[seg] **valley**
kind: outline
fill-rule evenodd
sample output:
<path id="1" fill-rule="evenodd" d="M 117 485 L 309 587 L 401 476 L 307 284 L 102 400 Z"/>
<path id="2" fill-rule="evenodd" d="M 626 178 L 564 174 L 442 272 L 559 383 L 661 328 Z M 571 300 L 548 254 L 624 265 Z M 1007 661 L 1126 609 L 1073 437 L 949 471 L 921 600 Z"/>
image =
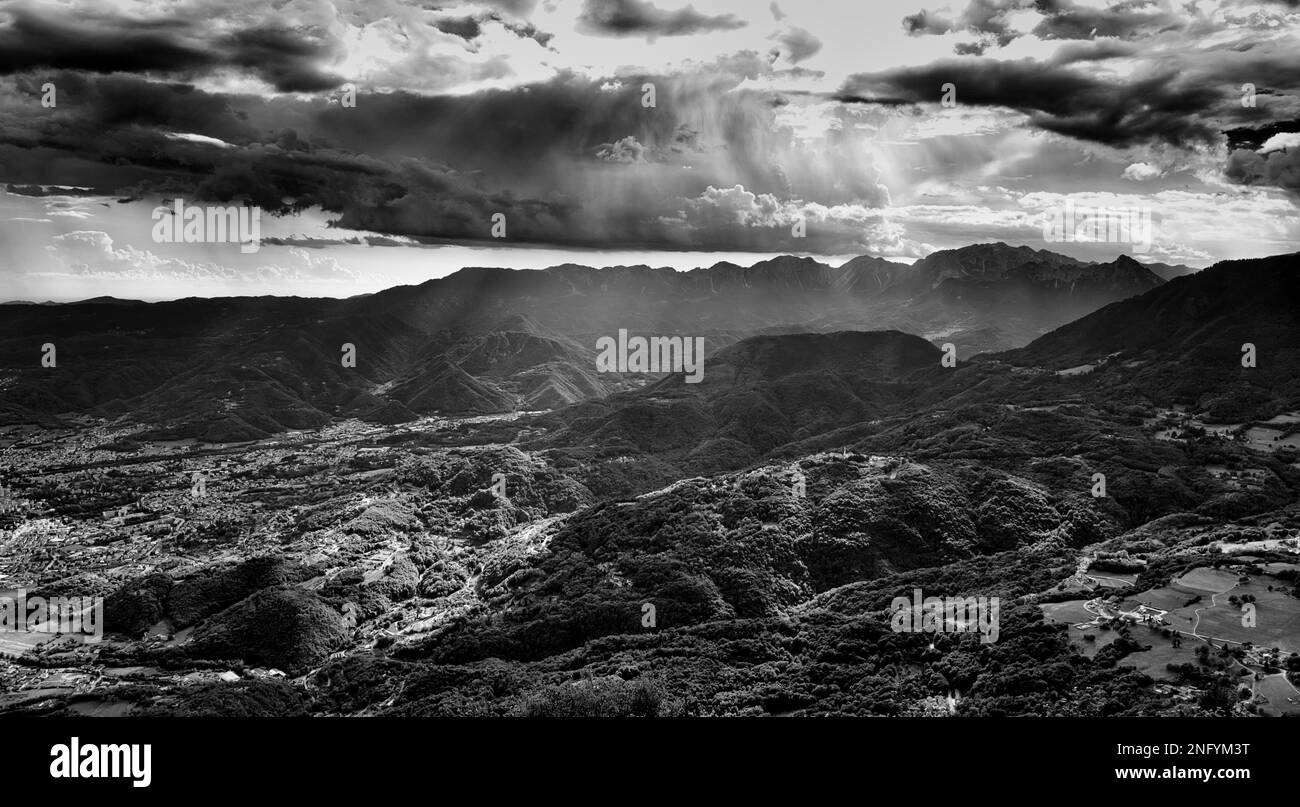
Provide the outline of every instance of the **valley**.
<path id="1" fill-rule="evenodd" d="M 34 632 L 0 646 L 0 711 L 28 714 L 251 715 L 1279 715 L 1300 712 L 1300 455 L 1291 439 L 1300 402 L 1294 382 L 1299 331 L 1250 291 L 1275 274 L 1294 289 L 1295 265 L 1262 264 L 1236 295 L 1216 290 L 1225 319 L 1238 309 L 1258 315 L 1248 326 L 1268 363 L 1242 369 L 1236 327 L 1182 331 L 1160 312 L 1221 283 L 1219 268 L 1166 282 L 1008 351 L 966 356 L 945 368 L 939 346 L 900 330 L 734 334 L 710 351 L 697 384 L 684 374 L 604 374 L 602 394 L 559 405 L 385 416 L 347 400 L 287 429 L 282 414 L 256 433 L 162 428 L 144 416 L 148 403 L 88 405 L 24 418 L 41 397 L 32 392 L 0 428 L 5 508 L 0 513 L 0 589 L 103 597 L 103 640 Z M 890 629 L 889 603 L 919 588 L 938 595 L 1000 599 L 998 641 L 960 633 L 899 633 Z M 463 390 L 500 382 L 502 366 L 536 368 L 514 348 L 538 342 L 489 339 L 505 352 L 450 352 L 419 359 L 444 381 L 466 375 Z M 420 376 L 395 368 L 392 389 L 424 387 Z M 1126 306 L 1163 322 L 1157 337 Z"/>

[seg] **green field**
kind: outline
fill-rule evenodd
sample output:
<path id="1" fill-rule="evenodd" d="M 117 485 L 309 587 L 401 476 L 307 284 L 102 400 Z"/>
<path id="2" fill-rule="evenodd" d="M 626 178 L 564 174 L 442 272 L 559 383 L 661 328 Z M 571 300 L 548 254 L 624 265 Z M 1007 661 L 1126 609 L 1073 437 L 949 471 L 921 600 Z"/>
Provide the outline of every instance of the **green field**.
<path id="1" fill-rule="evenodd" d="M 1096 616 L 1084 610 L 1083 605 L 1086 600 L 1073 600 L 1057 603 L 1040 604 L 1046 620 L 1058 623 L 1065 623 L 1069 625 L 1069 639 L 1079 650 L 1082 655 L 1091 658 L 1101 649 L 1118 638 L 1118 633 L 1113 630 L 1104 630 L 1094 627 L 1083 630 L 1074 627 L 1076 624 L 1092 620 Z M 1094 641 L 1089 642 L 1083 638 L 1086 633 L 1096 637 Z"/>
<path id="2" fill-rule="evenodd" d="M 1132 610 L 1142 603 L 1167 611 L 1165 618 L 1171 628 L 1199 636 L 1239 643 L 1250 642 L 1261 647 L 1276 647 L 1286 652 L 1300 652 L 1300 600 L 1284 592 L 1291 586 L 1267 575 L 1258 575 L 1243 584 L 1235 573 L 1203 567 L 1191 570 L 1164 587 L 1147 591 L 1126 599 L 1122 604 L 1123 610 Z M 1230 603 L 1229 596 L 1254 596 L 1255 622 L 1254 627 L 1243 625 L 1243 607 Z M 1189 606 L 1185 604 L 1196 594 L 1203 599 Z"/>
<path id="3" fill-rule="evenodd" d="M 1237 584 L 1238 576 L 1230 572 L 1206 567 L 1198 567 L 1187 572 L 1173 581 L 1174 585 L 1184 588 L 1207 593 L 1221 593 L 1233 588 Z"/>
<path id="4" fill-rule="evenodd" d="M 1221 596 L 1217 607 L 1202 609 L 1198 631 L 1199 635 L 1212 636 L 1236 642 L 1250 642 L 1258 646 L 1277 647 L 1286 652 L 1300 652 L 1300 600 L 1281 591 L 1269 591 L 1268 586 L 1272 578 L 1260 577 L 1248 583 L 1241 584 L 1230 593 L 1237 595 L 1254 595 L 1255 627 L 1242 626 L 1243 614 L 1241 606 L 1234 606 Z"/>
<path id="5" fill-rule="evenodd" d="M 1040 605 L 1046 618 L 1056 622 L 1066 622 L 1072 624 L 1089 621 L 1095 617 L 1083 608 L 1084 600 L 1080 599 L 1054 603 L 1048 603 Z"/>
<path id="6" fill-rule="evenodd" d="M 1300 715 L 1300 693 L 1281 675 L 1273 675 L 1253 683 L 1253 690 L 1267 698 L 1269 702 L 1267 706 L 1260 709 L 1266 714 L 1277 716 L 1294 715 Z"/>

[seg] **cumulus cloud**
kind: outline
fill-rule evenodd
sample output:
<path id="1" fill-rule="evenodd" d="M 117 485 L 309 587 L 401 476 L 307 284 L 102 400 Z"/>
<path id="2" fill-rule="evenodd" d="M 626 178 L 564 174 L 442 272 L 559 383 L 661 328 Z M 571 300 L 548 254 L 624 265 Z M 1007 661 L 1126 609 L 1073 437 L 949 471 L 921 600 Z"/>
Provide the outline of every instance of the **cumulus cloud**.
<path id="1" fill-rule="evenodd" d="M 54 236 L 47 250 L 68 273 L 88 278 L 150 280 L 239 280 L 257 283 L 273 281 L 356 281 L 358 274 L 343 267 L 335 257 L 324 255 L 314 255 L 301 248 L 289 248 L 278 262 L 245 267 L 233 266 L 229 263 L 199 262 L 159 255 L 152 251 L 128 245 L 117 246 L 110 234 L 100 231 L 78 230 Z"/>
<path id="2" fill-rule="evenodd" d="M 1149 181 L 1158 178 L 1163 175 L 1163 171 L 1156 167 L 1144 162 L 1137 162 L 1126 167 L 1122 174 L 1123 178 L 1133 181 L 1140 182 Z"/>
<path id="3" fill-rule="evenodd" d="M 773 194 L 752 192 L 740 185 L 729 187 L 709 187 L 697 197 L 687 200 L 675 214 L 662 218 L 675 236 L 687 243 L 697 241 L 704 232 L 709 241 L 733 249 L 757 251 L 790 250 L 815 245 L 816 249 L 828 252 L 868 252 L 885 255 L 915 255 L 920 253 L 920 246 L 904 237 L 902 227 L 890 220 L 889 211 L 860 204 L 825 205 L 798 199 L 782 199 Z M 796 224 L 800 224 L 805 236 L 797 239 L 793 233 Z"/>
<path id="4" fill-rule="evenodd" d="M 1292 149 L 1300 147 L 1300 132 L 1277 133 L 1265 141 L 1258 151 L 1262 154 L 1267 154 L 1275 151 Z"/>
<path id="5" fill-rule="evenodd" d="M 595 154 L 598 159 L 606 162 L 632 164 L 647 162 L 646 156 L 647 150 L 634 136 L 628 136 L 611 143 L 602 144 L 595 149 Z"/>

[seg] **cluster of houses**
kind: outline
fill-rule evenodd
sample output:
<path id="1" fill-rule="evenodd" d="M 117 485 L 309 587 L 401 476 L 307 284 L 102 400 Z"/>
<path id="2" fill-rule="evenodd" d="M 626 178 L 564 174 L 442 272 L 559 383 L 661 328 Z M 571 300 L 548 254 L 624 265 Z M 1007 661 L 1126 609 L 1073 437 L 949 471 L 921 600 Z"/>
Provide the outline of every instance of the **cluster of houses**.
<path id="1" fill-rule="evenodd" d="M 115 530 L 127 536 L 139 533 L 150 533 L 169 532 L 178 528 L 185 523 L 185 519 L 175 515 L 169 515 L 147 509 L 136 503 L 102 511 L 102 526 Z"/>
<path id="2" fill-rule="evenodd" d="M 1080 624 L 1075 627 L 1082 629 L 1093 627 L 1105 620 L 1117 620 L 1130 624 L 1140 624 L 1157 627 L 1167 626 L 1171 623 L 1163 616 L 1168 612 L 1142 603 L 1136 608 L 1130 611 L 1121 610 L 1121 598 L 1113 595 L 1108 597 L 1095 599 L 1090 604 L 1094 606 L 1097 618 L 1089 622 Z"/>
<path id="3" fill-rule="evenodd" d="M 1263 469 L 1250 468 L 1241 470 L 1221 469 L 1209 469 L 1210 475 L 1231 488 L 1246 490 L 1263 488 L 1267 477 L 1267 472 Z"/>

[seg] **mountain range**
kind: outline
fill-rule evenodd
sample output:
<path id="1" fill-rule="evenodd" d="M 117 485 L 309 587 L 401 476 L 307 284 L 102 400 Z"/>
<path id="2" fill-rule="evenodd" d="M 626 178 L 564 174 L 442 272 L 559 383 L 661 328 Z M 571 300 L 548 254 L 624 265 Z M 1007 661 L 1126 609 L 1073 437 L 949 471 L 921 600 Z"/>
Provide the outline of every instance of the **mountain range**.
<path id="1" fill-rule="evenodd" d="M 977 353 L 1024 347 L 1034 339 L 1097 309 L 1162 287 L 1161 275 L 1126 255 L 1108 263 L 1087 263 L 1054 253 L 998 243 L 933 253 L 910 266 L 864 255 L 834 268 L 810 258 L 782 257 L 743 267 L 726 262 L 687 272 L 643 266 L 595 268 L 564 264 L 535 272 L 471 267 L 444 278 L 351 299 L 253 298 L 188 299 L 149 304 L 107 298 L 60 305 L 8 304 L 0 333 L 6 389 L 0 421 L 49 423 L 69 414 L 132 418 L 153 425 L 153 435 L 196 437 L 217 443 L 246 440 L 288 429 L 317 427 L 337 417 L 356 417 L 382 423 L 406 422 L 428 414 L 457 415 L 546 410 L 634 391 L 657 380 L 652 376 L 596 372 L 595 341 L 624 328 L 634 333 L 703 336 L 722 373 L 744 352 L 726 353 L 729 347 L 754 336 L 851 331 L 895 331 L 954 346 L 963 360 Z M 866 406 L 864 379 L 855 369 L 844 393 Z M 58 349 L 55 368 L 40 366 L 40 347 L 48 342 Z M 342 366 L 347 344 L 355 348 L 356 367 Z"/>

